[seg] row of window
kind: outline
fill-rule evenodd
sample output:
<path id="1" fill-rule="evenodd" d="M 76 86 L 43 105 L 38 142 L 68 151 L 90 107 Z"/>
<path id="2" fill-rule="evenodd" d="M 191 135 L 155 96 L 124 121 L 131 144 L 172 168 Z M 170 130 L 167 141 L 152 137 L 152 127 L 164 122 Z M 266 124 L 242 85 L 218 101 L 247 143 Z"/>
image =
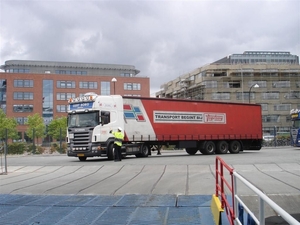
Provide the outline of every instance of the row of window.
<path id="1" fill-rule="evenodd" d="M 74 75 L 87 75 L 87 71 L 78 71 L 64 70 L 55 70 L 55 73 L 58 74 Z"/>
<path id="2" fill-rule="evenodd" d="M 297 60 L 295 59 L 231 59 L 230 62 L 232 64 L 236 64 L 243 63 L 248 64 L 252 63 L 253 65 L 253 63 L 268 62 L 281 63 L 296 64 L 297 62 Z"/>
<path id="3" fill-rule="evenodd" d="M 98 87 L 98 82 L 81 81 L 80 83 L 79 81 L 79 88 L 86 89 L 97 89 Z M 14 80 L 14 87 L 33 87 L 34 85 L 33 80 Z M 57 81 L 57 88 L 68 88 L 72 89 L 76 88 L 76 84 L 75 81 Z M 124 90 L 141 90 L 141 84 L 139 83 L 124 83 Z M 110 85 L 110 82 L 108 82 L 104 81 L 106 82 L 101 82 L 101 86 L 105 87 L 103 88 L 107 90 L 107 86 Z"/>
<path id="4" fill-rule="evenodd" d="M 232 93 L 226 92 L 219 92 L 217 93 L 212 93 L 212 100 L 229 100 L 232 98 L 230 97 Z M 238 100 L 249 100 L 249 98 L 250 96 L 250 99 L 255 99 L 255 94 L 257 93 L 251 92 L 249 96 L 249 92 L 237 92 L 235 93 L 237 101 Z M 261 98 L 264 100 L 280 99 L 280 92 L 264 92 L 266 93 L 261 93 Z M 287 99 L 300 99 L 300 92 L 289 92 L 284 95 L 284 97 Z"/>

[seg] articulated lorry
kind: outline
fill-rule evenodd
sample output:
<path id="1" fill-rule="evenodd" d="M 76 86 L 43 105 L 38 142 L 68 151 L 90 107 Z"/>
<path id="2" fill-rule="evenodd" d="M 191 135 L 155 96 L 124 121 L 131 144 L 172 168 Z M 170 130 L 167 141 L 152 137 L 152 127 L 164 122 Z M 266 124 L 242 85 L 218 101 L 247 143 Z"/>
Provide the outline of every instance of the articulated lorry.
<path id="1" fill-rule="evenodd" d="M 293 109 L 290 111 L 291 121 L 292 119 L 291 136 L 291 145 L 295 147 L 300 147 L 300 110 L 298 109 Z"/>
<path id="2" fill-rule="evenodd" d="M 184 149 L 188 154 L 193 155 L 199 151 L 203 154 L 209 155 L 213 154 L 238 153 L 244 150 L 260 150 L 262 141 L 262 125 L 261 106 L 254 104 L 247 104 L 192 100 L 138 97 L 131 97 L 115 95 L 108 96 L 98 95 L 94 93 L 88 93 L 82 96 L 70 99 L 68 105 L 68 122 L 67 139 L 68 147 L 67 152 L 68 156 L 78 157 L 80 161 L 84 161 L 89 157 L 108 157 L 108 159 L 113 159 L 113 146 L 114 138 L 109 131 L 121 127 L 124 133 L 124 139 L 122 149 L 122 155 L 134 155 L 137 157 L 146 157 L 151 154 L 151 149 L 155 146 L 166 146 L 173 145 L 177 148 Z"/>

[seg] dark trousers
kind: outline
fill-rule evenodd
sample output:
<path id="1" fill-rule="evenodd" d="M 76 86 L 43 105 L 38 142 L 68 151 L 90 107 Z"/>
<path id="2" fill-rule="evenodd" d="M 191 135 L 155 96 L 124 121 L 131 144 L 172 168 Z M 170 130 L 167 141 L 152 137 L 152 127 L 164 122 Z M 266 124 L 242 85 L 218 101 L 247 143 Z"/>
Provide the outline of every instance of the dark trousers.
<path id="1" fill-rule="evenodd" d="M 119 146 L 115 144 L 114 145 L 114 160 L 117 161 L 121 161 L 122 159 L 121 150 L 121 146 Z"/>

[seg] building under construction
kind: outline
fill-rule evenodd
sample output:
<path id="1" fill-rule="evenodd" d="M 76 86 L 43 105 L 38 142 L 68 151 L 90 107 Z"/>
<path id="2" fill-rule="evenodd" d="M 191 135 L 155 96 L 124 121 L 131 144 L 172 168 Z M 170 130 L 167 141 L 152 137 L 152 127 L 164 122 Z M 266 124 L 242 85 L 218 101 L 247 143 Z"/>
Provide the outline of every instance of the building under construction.
<path id="1" fill-rule="evenodd" d="M 290 116 L 290 110 L 294 108 L 300 108 L 300 72 L 299 57 L 286 52 L 247 51 L 242 54 L 235 54 L 227 56 L 217 61 L 194 70 L 162 85 L 160 91 L 156 93 L 156 97 L 167 98 L 179 98 L 229 102 L 251 103 L 261 104 L 262 108 L 263 129 L 265 133 L 272 133 L 276 131 L 288 132 L 291 125 Z"/>

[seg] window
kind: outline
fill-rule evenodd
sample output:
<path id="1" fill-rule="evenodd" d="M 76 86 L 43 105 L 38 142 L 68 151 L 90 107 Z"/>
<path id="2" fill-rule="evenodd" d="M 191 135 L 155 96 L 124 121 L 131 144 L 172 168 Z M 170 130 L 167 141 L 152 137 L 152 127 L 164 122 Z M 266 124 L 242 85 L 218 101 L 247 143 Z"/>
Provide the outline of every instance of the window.
<path id="1" fill-rule="evenodd" d="M 33 100 L 33 93 L 31 92 L 14 92 L 14 100 Z"/>
<path id="2" fill-rule="evenodd" d="M 15 118 L 15 119 L 19 125 L 23 125 L 27 123 L 28 120 L 27 117 L 19 117 Z"/>
<path id="3" fill-rule="evenodd" d="M 92 89 L 97 89 L 97 82 L 79 82 L 79 88 Z"/>
<path id="4" fill-rule="evenodd" d="M 240 88 L 241 87 L 240 82 L 241 81 L 233 81 L 229 82 L 225 82 L 223 86 L 225 88 Z"/>
<path id="5" fill-rule="evenodd" d="M 75 93 L 57 93 L 57 100 L 67 100 L 71 98 L 75 98 L 75 96 L 76 98 Z"/>
<path id="6" fill-rule="evenodd" d="M 225 92 L 221 93 L 223 92 L 219 93 L 213 93 L 212 96 L 212 100 L 230 100 L 230 93 Z"/>
<path id="7" fill-rule="evenodd" d="M 273 82 L 272 86 L 275 88 L 283 88 L 290 87 L 290 81 L 276 81 L 278 82 Z"/>
<path id="8" fill-rule="evenodd" d="M 240 92 L 237 92 L 236 95 L 236 99 L 239 100 L 249 100 L 249 92 L 242 92 L 244 93 Z M 255 93 L 251 92 L 250 95 L 251 99 L 254 99 L 255 95 Z"/>
<path id="9" fill-rule="evenodd" d="M 291 109 L 291 104 L 277 104 L 279 105 L 274 105 L 274 111 L 290 111 Z"/>
<path id="10" fill-rule="evenodd" d="M 8 69 L 10 70 L 6 70 L 6 72 L 11 73 L 29 73 L 30 70 L 28 69 Z"/>
<path id="11" fill-rule="evenodd" d="M 14 87 L 33 87 L 33 80 L 14 80 Z"/>
<path id="12" fill-rule="evenodd" d="M 206 88 L 217 88 L 217 81 L 205 81 L 201 83 L 206 86 L 204 87 Z"/>
<path id="13" fill-rule="evenodd" d="M 280 120 L 280 115 L 264 115 L 266 116 L 262 116 L 262 122 L 266 123 L 271 122 L 279 122 Z"/>
<path id="14" fill-rule="evenodd" d="M 101 119 L 100 123 L 103 125 L 110 123 L 110 112 L 108 111 L 101 111 Z"/>
<path id="15" fill-rule="evenodd" d="M 110 82 L 106 81 L 102 81 L 101 84 L 101 95 L 110 95 Z"/>
<path id="16" fill-rule="evenodd" d="M 33 112 L 33 105 L 13 105 L 13 111 L 16 112 Z"/>
<path id="17" fill-rule="evenodd" d="M 262 103 L 261 105 L 262 111 L 268 111 L 268 104 L 266 103 Z"/>
<path id="18" fill-rule="evenodd" d="M 266 88 L 267 86 L 267 82 L 265 81 L 250 81 L 249 83 L 248 81 L 248 85 L 249 89 L 252 85 L 258 84 L 260 88 Z"/>
<path id="19" fill-rule="evenodd" d="M 77 71 L 63 70 L 56 70 L 55 73 L 58 74 L 64 74 L 79 75 L 87 75 L 87 71 Z"/>
<path id="20" fill-rule="evenodd" d="M 279 92 L 265 92 L 267 93 L 262 93 L 262 99 L 279 99 Z"/>
<path id="21" fill-rule="evenodd" d="M 288 92 L 287 95 L 286 93 L 284 97 L 287 99 L 300 99 L 300 91 L 296 92 L 298 91 L 291 91 L 293 92 Z"/>
<path id="22" fill-rule="evenodd" d="M 67 112 L 67 106 L 65 105 L 57 105 L 57 112 Z"/>
<path id="23" fill-rule="evenodd" d="M 124 90 L 141 90 L 141 84 L 139 83 L 124 83 Z"/>
<path id="24" fill-rule="evenodd" d="M 57 81 L 57 88 L 75 88 L 75 81 Z"/>
<path id="25" fill-rule="evenodd" d="M 130 73 L 121 73 L 121 76 L 126 77 L 132 77 L 134 75 Z"/>

